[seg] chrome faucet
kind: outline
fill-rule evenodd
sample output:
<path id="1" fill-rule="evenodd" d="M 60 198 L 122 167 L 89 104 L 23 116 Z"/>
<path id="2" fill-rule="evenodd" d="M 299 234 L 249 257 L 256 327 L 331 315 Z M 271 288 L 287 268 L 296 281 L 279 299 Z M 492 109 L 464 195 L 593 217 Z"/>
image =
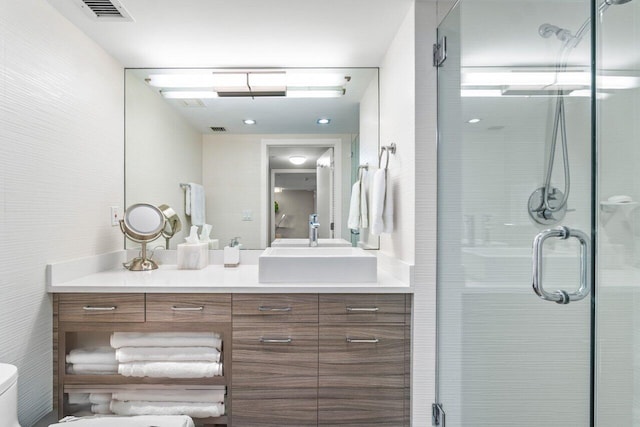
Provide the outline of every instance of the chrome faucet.
<path id="1" fill-rule="evenodd" d="M 311 214 L 309 217 L 309 247 L 318 247 L 318 229 L 320 225 L 318 222 L 318 214 Z"/>

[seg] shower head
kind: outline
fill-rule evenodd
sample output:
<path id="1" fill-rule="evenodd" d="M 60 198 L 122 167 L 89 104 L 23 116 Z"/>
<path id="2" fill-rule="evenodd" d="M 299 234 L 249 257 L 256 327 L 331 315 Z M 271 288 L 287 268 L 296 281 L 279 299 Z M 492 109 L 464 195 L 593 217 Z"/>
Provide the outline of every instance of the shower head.
<path id="1" fill-rule="evenodd" d="M 627 3 L 631 1 L 632 0 L 605 0 L 604 2 L 608 5 L 618 5 Z"/>

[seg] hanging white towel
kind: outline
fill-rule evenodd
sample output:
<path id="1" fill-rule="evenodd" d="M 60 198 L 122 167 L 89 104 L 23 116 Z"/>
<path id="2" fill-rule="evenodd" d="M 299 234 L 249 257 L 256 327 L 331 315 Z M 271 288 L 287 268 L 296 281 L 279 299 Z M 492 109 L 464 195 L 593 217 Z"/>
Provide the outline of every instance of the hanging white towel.
<path id="1" fill-rule="evenodd" d="M 135 401 L 123 402 L 115 400 L 110 405 L 111 411 L 118 415 L 140 415 L 144 414 L 153 415 L 173 415 L 182 414 L 197 418 L 216 417 L 224 415 L 225 408 L 223 403 L 207 404 L 183 402 L 161 402 Z"/>
<path id="2" fill-rule="evenodd" d="M 126 362 L 143 361 L 208 361 L 219 362 L 220 358 L 220 351 L 213 347 L 122 347 L 116 350 L 116 357 L 118 361 L 122 363 Z"/>
<path id="3" fill-rule="evenodd" d="M 66 357 L 66 362 L 69 363 L 98 364 L 116 364 L 115 352 L 113 348 L 109 347 L 89 347 L 85 348 L 72 349 Z"/>
<path id="4" fill-rule="evenodd" d="M 213 403 L 224 402 L 225 398 L 225 390 L 212 390 L 202 389 L 200 390 L 132 390 L 113 392 L 113 400 L 126 401 L 143 401 L 166 402 L 190 402 Z"/>
<path id="5" fill-rule="evenodd" d="M 205 224 L 205 195 L 204 188 L 202 185 L 194 183 L 188 183 L 185 195 L 185 214 L 191 216 L 191 221 L 192 225 L 200 226 Z"/>
<path id="6" fill-rule="evenodd" d="M 189 346 L 221 348 L 222 343 L 218 334 L 207 332 L 151 332 L 147 333 L 129 332 L 115 332 L 111 334 L 110 343 L 112 348 L 131 347 L 176 347 L 180 346 L 185 347 Z"/>
<path id="7" fill-rule="evenodd" d="M 360 181 L 353 184 L 352 189 L 350 202 L 350 206 L 348 220 L 348 229 L 360 229 L 360 215 L 361 217 L 360 208 Z"/>
<path id="8" fill-rule="evenodd" d="M 387 185 L 386 169 L 379 169 L 374 173 L 372 189 L 371 233 L 374 235 L 379 235 L 383 233 L 391 233 L 393 230 L 393 198 L 391 190 L 391 185 Z"/>
<path id="9" fill-rule="evenodd" d="M 130 363 L 123 363 L 118 366 L 118 373 L 124 376 L 137 377 L 172 378 L 208 378 L 222 375 L 222 364 L 213 362 L 132 362 Z"/>
<path id="10" fill-rule="evenodd" d="M 151 426 L 162 427 L 194 427 L 194 422 L 189 416 L 183 415 L 177 416 L 149 415 L 143 416 L 124 417 L 110 416 L 94 416 L 81 418 L 74 416 L 66 417 L 59 422 L 48 427 L 111 427 L 115 426 L 122 427 L 147 427 Z"/>

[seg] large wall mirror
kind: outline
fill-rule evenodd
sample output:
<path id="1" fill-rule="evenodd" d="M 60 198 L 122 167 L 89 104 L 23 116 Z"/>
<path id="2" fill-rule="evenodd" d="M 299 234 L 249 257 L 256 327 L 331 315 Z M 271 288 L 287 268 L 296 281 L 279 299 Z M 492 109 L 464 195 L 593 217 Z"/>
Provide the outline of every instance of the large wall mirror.
<path id="1" fill-rule="evenodd" d="M 358 167 L 368 158 L 376 159 L 379 145 L 378 68 L 281 69 L 125 69 L 125 201 L 127 206 L 137 203 L 167 204 L 175 210 L 185 226 L 169 243 L 171 250 L 182 242 L 192 223 L 186 190 L 191 183 L 201 185 L 204 190 L 204 222 L 212 225 L 211 239 L 218 239 L 220 248 L 237 236 L 244 249 L 263 249 L 276 238 L 298 238 L 308 236 L 308 214 L 317 212 L 321 238 L 342 238 L 368 248 L 378 248 L 378 241 L 365 230 L 350 230 L 347 226 L 351 188 L 358 176 Z"/>

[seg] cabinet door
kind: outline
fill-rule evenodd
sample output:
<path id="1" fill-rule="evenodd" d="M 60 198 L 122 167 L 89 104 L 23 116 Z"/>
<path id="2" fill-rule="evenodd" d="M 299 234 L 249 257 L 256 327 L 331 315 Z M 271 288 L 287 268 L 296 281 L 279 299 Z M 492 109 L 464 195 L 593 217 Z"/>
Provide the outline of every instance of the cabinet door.
<path id="1" fill-rule="evenodd" d="M 376 426 L 399 427 L 407 425 L 404 415 L 404 390 L 400 388 L 325 388 L 319 389 L 318 404 L 318 425 L 335 427 L 339 426 L 360 427 Z"/>
<path id="2" fill-rule="evenodd" d="M 145 298 L 144 294 L 107 294 L 85 293 L 59 294 L 59 320 L 62 322 L 145 322 Z"/>
<path id="3" fill-rule="evenodd" d="M 233 332 L 232 379 L 234 390 L 238 388 L 260 389 L 285 388 L 317 388 L 318 352 L 318 327 L 314 324 L 297 324 L 293 323 L 271 324 L 255 323 L 253 324 L 234 325 Z"/>
<path id="4" fill-rule="evenodd" d="M 405 294 L 323 294 L 319 296 L 319 319 L 321 324 L 374 323 L 404 323 L 407 310 Z"/>
<path id="5" fill-rule="evenodd" d="M 233 320 L 235 324 L 240 323 L 269 322 L 280 323 L 284 322 L 311 323 L 318 323 L 318 295 L 312 294 L 233 294 Z"/>
<path id="6" fill-rule="evenodd" d="M 317 426 L 318 421 L 317 414 L 317 389 L 295 389 L 233 390 L 233 413 L 232 422 L 234 427 L 265 426 L 273 427 L 288 426 Z"/>
<path id="7" fill-rule="evenodd" d="M 152 322 L 230 322 L 231 318 L 231 294 L 146 294 L 146 321 Z"/>

